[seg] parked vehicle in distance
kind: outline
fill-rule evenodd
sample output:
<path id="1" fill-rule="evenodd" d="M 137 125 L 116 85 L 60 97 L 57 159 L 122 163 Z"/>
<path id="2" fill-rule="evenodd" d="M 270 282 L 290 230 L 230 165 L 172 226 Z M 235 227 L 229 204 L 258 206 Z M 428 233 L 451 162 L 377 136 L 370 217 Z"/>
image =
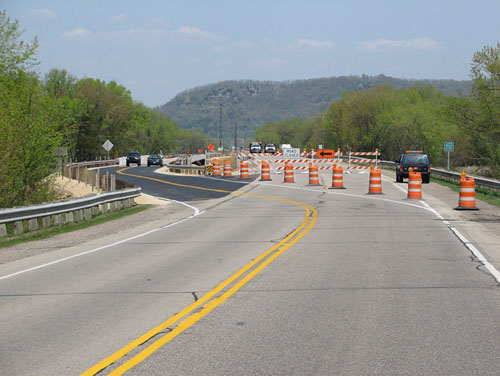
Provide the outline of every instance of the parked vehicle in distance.
<path id="1" fill-rule="evenodd" d="M 409 168 L 412 167 L 414 172 L 420 172 L 422 179 L 422 183 L 430 183 L 430 164 L 428 156 L 422 151 L 406 151 L 402 155 L 400 159 L 399 164 L 396 169 L 396 182 L 403 182 L 403 179 L 409 177 Z"/>
<path id="2" fill-rule="evenodd" d="M 275 154 L 276 152 L 276 146 L 273 144 L 267 144 L 264 149 L 264 152 L 267 153 Z"/>
<path id="3" fill-rule="evenodd" d="M 262 145 L 261 142 L 251 142 L 249 146 L 250 152 L 253 153 L 262 153 L 263 151 Z"/>
<path id="4" fill-rule="evenodd" d="M 147 161 L 147 165 L 148 167 L 152 165 L 159 165 L 161 168 L 163 165 L 163 158 L 161 155 L 157 154 L 152 154 L 148 156 Z"/>
<path id="5" fill-rule="evenodd" d="M 141 156 L 139 152 L 135 151 L 128 153 L 126 159 L 126 166 L 129 166 L 131 162 L 132 163 L 136 163 L 139 166 L 141 166 Z"/>

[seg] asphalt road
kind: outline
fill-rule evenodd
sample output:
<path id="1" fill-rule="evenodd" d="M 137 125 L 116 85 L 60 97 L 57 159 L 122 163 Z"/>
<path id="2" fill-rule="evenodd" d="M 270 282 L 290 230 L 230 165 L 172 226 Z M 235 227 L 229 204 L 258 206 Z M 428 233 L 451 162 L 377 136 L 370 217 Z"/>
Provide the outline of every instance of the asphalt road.
<path id="1" fill-rule="evenodd" d="M 170 199 L 185 202 L 221 198 L 249 183 L 259 176 L 253 175 L 247 180 L 242 180 L 237 176 L 230 177 L 226 178 L 183 175 L 162 174 L 155 172 L 159 168 L 155 166 L 148 167 L 144 166 L 136 167 L 132 166 L 130 167 L 115 167 L 104 169 L 111 173 L 115 173 L 118 179 L 128 182 L 141 187 L 143 193 L 157 197 L 166 197 Z"/>
<path id="2" fill-rule="evenodd" d="M 189 202 L 191 209 L 179 204 L 176 213 L 167 212 L 163 222 L 145 223 L 126 232 L 90 239 L 82 244 L 0 266 L 0 366 L 3 375 L 77 375 L 98 365 L 91 374 L 104 367 L 103 375 L 128 369 L 127 375 L 232 375 L 236 374 L 331 375 L 496 375 L 500 366 L 500 319 L 500 293 L 497 280 L 484 268 L 452 231 L 444 219 L 427 207 L 437 201 L 429 195 L 422 200 L 407 200 L 403 187 L 384 180 L 384 196 L 367 195 L 368 174 L 344 175 L 345 190 L 332 190 L 325 187 L 307 187 L 307 175 L 295 173 L 295 184 L 282 184 L 283 175 L 273 175 L 273 181 L 248 184 L 202 178 L 188 178 L 191 184 L 228 187 L 223 197 Z M 124 241 L 128 237 L 148 231 L 154 232 Z M 188 192 L 193 188 L 171 186 Z M 48 263 L 78 255 L 57 263 Z"/>

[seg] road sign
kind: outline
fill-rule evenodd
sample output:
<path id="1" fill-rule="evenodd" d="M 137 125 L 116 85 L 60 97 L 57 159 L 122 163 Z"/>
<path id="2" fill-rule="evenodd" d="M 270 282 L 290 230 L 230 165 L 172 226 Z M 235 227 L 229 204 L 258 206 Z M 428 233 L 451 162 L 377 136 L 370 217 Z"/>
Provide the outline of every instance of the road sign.
<path id="1" fill-rule="evenodd" d="M 283 157 L 286 159 L 296 159 L 300 158 L 300 148 L 286 148 L 284 149 L 283 150 Z"/>
<path id="2" fill-rule="evenodd" d="M 114 145 L 109 141 L 111 140 L 106 140 L 103 145 L 102 145 L 104 149 L 108 152 L 111 150 Z"/>
<path id="3" fill-rule="evenodd" d="M 317 152 L 317 157 L 318 159 L 325 158 L 334 158 L 335 154 L 335 150 L 331 149 L 322 149 Z"/>
<path id="4" fill-rule="evenodd" d="M 444 142 L 444 152 L 454 152 L 454 142 Z"/>
<path id="5" fill-rule="evenodd" d="M 215 147 L 211 144 L 210 145 L 209 144 L 207 148 L 209 151 L 213 151 Z"/>

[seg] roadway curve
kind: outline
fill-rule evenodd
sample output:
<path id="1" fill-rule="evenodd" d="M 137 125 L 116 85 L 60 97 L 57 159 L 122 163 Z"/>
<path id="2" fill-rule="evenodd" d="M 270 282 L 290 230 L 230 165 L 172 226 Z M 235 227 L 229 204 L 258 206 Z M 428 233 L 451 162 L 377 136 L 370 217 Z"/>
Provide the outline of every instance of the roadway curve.
<path id="1" fill-rule="evenodd" d="M 74 246 L 0 266 L 1 324 L 0 367 L 5 375 L 95 374 L 104 367 L 102 374 L 156 375 L 175 374 L 332 374 L 339 375 L 408 374 L 459 375 L 499 373 L 500 296 L 497 281 L 450 230 L 450 224 L 427 206 L 435 199 L 424 194 L 424 200 L 407 200 L 403 187 L 384 180 L 384 196 L 367 196 L 367 174 L 345 175 L 345 190 L 332 190 L 322 187 L 307 187 L 306 175 L 296 173 L 294 184 L 282 184 L 282 175 L 273 175 L 273 181 L 242 184 L 235 179 L 184 178 L 207 193 L 205 183 L 218 190 L 218 198 L 189 202 L 191 208 L 180 205 L 160 222 L 144 223 L 121 233 L 92 239 Z M 184 182 L 173 190 L 190 191 Z M 167 184 L 156 181 L 160 194 Z M 142 173 L 143 167 L 126 171 Z"/>

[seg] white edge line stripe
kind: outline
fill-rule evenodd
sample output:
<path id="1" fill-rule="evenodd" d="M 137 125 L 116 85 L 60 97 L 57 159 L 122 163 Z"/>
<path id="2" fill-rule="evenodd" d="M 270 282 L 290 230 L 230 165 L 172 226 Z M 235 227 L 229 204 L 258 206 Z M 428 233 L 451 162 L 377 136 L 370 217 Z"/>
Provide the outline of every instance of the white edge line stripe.
<path id="1" fill-rule="evenodd" d="M 461 234 L 459 230 L 447 221 L 445 221 L 441 214 L 431 207 L 426 203 L 422 201 L 423 204 L 432 212 L 438 216 L 443 222 L 447 224 L 447 226 L 454 234 L 470 251 L 478 260 L 482 264 L 483 264 L 492 275 L 499 284 L 500 282 L 500 273 L 483 255 L 463 234 Z"/>
<path id="2" fill-rule="evenodd" d="M 167 200 L 169 201 L 173 201 L 191 208 L 196 212 L 193 215 L 178 221 L 146 232 L 126 239 L 121 240 L 117 242 L 103 246 L 87 251 L 40 265 L 3 276 L 0 276 L 0 280 L 9 278 L 32 271 L 46 267 L 63 262 L 68 260 L 86 255 L 127 242 L 150 234 L 176 225 L 193 218 L 199 215 L 204 213 L 205 211 L 200 212 L 197 208 L 181 202 L 173 200 Z"/>

